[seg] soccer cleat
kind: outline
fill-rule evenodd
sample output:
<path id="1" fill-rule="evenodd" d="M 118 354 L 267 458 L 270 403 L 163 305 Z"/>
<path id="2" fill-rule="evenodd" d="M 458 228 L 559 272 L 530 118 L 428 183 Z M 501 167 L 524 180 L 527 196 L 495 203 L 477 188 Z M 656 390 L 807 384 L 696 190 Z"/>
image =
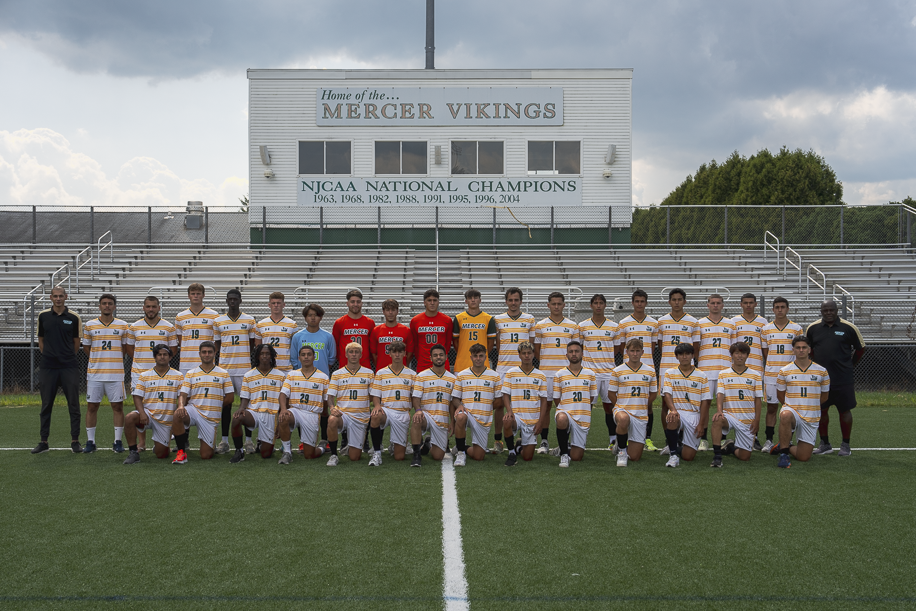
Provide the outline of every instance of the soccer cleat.
<path id="1" fill-rule="evenodd" d="M 371 457 L 369 462 L 369 466 L 372 467 L 381 466 L 382 460 L 381 451 L 374 451 Z"/>
<path id="2" fill-rule="evenodd" d="M 115 453 L 122 453 L 124 452 L 124 448 L 122 440 L 118 440 L 113 443 L 113 448 L 112 448 Z"/>
<path id="3" fill-rule="evenodd" d="M 185 450 L 181 449 L 177 453 L 176 458 L 172 462 L 172 464 L 187 464 L 187 454 Z"/>
<path id="4" fill-rule="evenodd" d="M 458 452 L 455 458 L 454 466 L 466 466 L 467 457 L 466 452 Z"/>
<path id="5" fill-rule="evenodd" d="M 45 453 L 49 451 L 49 446 L 47 442 L 39 442 L 36 447 L 31 450 L 31 454 L 36 454 Z"/>
<path id="6" fill-rule="evenodd" d="M 851 455 L 851 449 L 850 444 L 843 442 L 837 455 L 843 457 Z"/>
<path id="7" fill-rule="evenodd" d="M 548 453 L 548 454 L 552 456 L 557 457 L 561 456 L 560 449 L 559 447 L 554 447 L 556 448 L 551 448 Z"/>
<path id="8" fill-rule="evenodd" d="M 349 450 L 349 446 L 348 444 L 344 444 L 339 450 L 339 454 L 348 454 Z"/>
<path id="9" fill-rule="evenodd" d="M 812 451 L 812 454 L 817 455 L 825 455 L 832 454 L 834 450 L 831 444 L 823 442 L 819 446 Z"/>
<path id="10" fill-rule="evenodd" d="M 215 450 L 215 454 L 223 455 L 229 453 L 230 447 L 228 441 L 221 441 L 217 446 Z"/>
<path id="11" fill-rule="evenodd" d="M 716 468 L 720 468 L 723 466 L 722 463 L 722 459 L 721 455 L 715 455 L 710 465 L 710 467 Z"/>
<path id="12" fill-rule="evenodd" d="M 560 457 L 560 460 L 559 467 L 564 468 L 568 468 L 570 465 L 570 456 L 567 454 L 565 454 Z"/>
<path id="13" fill-rule="evenodd" d="M 323 439 L 319 441 L 319 444 L 325 453 L 330 452 L 330 446 L 328 441 Z"/>
<path id="14" fill-rule="evenodd" d="M 752 450 L 755 451 L 763 451 L 763 449 L 758 439 L 756 438 L 755 438 L 753 443 Z"/>
<path id="15" fill-rule="evenodd" d="M 656 446 L 655 446 L 651 439 L 647 438 L 645 440 L 645 449 L 650 452 L 654 451 L 658 451 L 660 449 Z"/>
<path id="16" fill-rule="evenodd" d="M 709 449 L 709 445 L 708 440 L 702 438 L 699 442 L 698 447 L 698 451 L 708 451 Z"/>
<path id="17" fill-rule="evenodd" d="M 734 454 L 734 447 L 735 443 L 732 439 L 722 440 L 721 448 L 723 454 Z"/>
<path id="18" fill-rule="evenodd" d="M 456 457 L 458 453 L 458 451 L 457 446 L 450 448 L 449 453 L 453 456 L 451 457 Z"/>
<path id="19" fill-rule="evenodd" d="M 421 449 L 421 455 L 428 455 L 430 451 L 431 445 L 431 437 L 427 436 L 424 440 Z"/>
<path id="20" fill-rule="evenodd" d="M 409 442 L 405 447 L 405 455 L 413 455 L 413 448 L 412 446 Z"/>
<path id="21" fill-rule="evenodd" d="M 392 442 L 389 442 L 389 445 L 386 450 L 390 455 L 393 455 L 394 453 L 394 445 L 396 445 Z"/>
<path id="22" fill-rule="evenodd" d="M 128 465 L 133 464 L 140 462 L 140 455 L 138 451 L 131 450 L 127 458 L 123 462 L 124 465 Z"/>
<path id="23" fill-rule="evenodd" d="M 246 454 L 252 454 L 256 451 L 251 438 L 247 437 L 245 440 L 243 448 Z"/>
<path id="24" fill-rule="evenodd" d="M 679 467 L 680 461 L 679 456 L 675 454 L 671 455 L 666 463 L 665 467 L 675 468 Z"/>
<path id="25" fill-rule="evenodd" d="M 777 455 L 780 453 L 780 449 L 778 444 L 774 444 L 772 448 L 770 449 L 769 454 L 772 455 Z"/>
<path id="26" fill-rule="evenodd" d="M 660 455 L 664 456 L 668 456 L 672 453 L 670 453 L 670 449 L 666 444 L 660 451 Z"/>
<path id="27" fill-rule="evenodd" d="M 550 451 L 549 445 L 547 440 L 542 440 L 538 446 L 536 450 L 536 454 L 546 454 Z"/>
<path id="28" fill-rule="evenodd" d="M 92 453 L 96 451 L 97 449 L 95 442 L 91 441 L 87 441 L 82 451 L 84 453 Z"/>
<path id="29" fill-rule="evenodd" d="M 628 461 L 628 455 L 624 450 L 618 454 L 616 463 L 618 467 L 627 467 Z"/>
<path id="30" fill-rule="evenodd" d="M 297 451 L 300 455 L 304 455 L 305 445 L 303 442 L 300 442 L 300 445 L 299 443 Z"/>
<path id="31" fill-rule="evenodd" d="M 611 448 L 612 454 L 613 455 L 618 455 L 620 451 L 619 445 L 616 440 Z"/>
<path id="32" fill-rule="evenodd" d="M 370 443 L 368 438 L 368 436 L 364 442 L 362 450 L 363 452 L 367 453 L 369 452 L 371 448 Z"/>
<path id="33" fill-rule="evenodd" d="M 332 454 L 329 459 L 327 463 L 327 466 L 331 467 L 338 466 L 339 462 L 339 458 L 338 455 L 334 455 Z"/>
<path id="34" fill-rule="evenodd" d="M 278 462 L 278 465 L 287 465 L 291 464 L 292 456 L 291 452 L 284 452 Z"/>
<path id="35" fill-rule="evenodd" d="M 504 451 L 505 447 L 503 440 L 498 440 L 494 442 L 494 446 L 491 453 L 496 454 L 500 454 Z"/>
<path id="36" fill-rule="evenodd" d="M 410 465 L 412 467 L 421 467 L 422 465 L 422 455 L 419 453 L 414 453 L 412 461 Z"/>
<path id="37" fill-rule="evenodd" d="M 778 461 L 777 466 L 781 468 L 791 468 L 790 454 L 786 453 L 781 453 Z"/>
<path id="38" fill-rule="evenodd" d="M 78 441 L 73 441 L 71 444 L 71 449 L 72 453 L 82 453 L 83 449 L 81 445 Z"/>
<path id="39" fill-rule="evenodd" d="M 763 453 L 770 453 L 770 452 L 774 446 L 774 444 L 772 440 L 766 440 L 765 444 L 762 447 L 760 451 Z"/>
<path id="40" fill-rule="evenodd" d="M 244 449 L 237 449 L 234 454 L 232 458 L 229 459 L 230 464 L 236 464 L 241 462 L 245 460 L 245 453 Z"/>
<path id="41" fill-rule="evenodd" d="M 517 462 L 517 454 L 513 452 L 510 452 L 504 464 L 506 466 L 515 466 Z"/>

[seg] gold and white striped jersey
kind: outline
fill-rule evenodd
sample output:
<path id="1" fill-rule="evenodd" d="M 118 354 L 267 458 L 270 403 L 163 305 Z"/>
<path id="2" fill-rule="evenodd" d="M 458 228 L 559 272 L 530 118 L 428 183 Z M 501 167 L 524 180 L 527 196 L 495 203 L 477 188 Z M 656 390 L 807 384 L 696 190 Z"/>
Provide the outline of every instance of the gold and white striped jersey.
<path id="1" fill-rule="evenodd" d="M 509 397 L 511 409 L 525 425 L 535 425 L 540 418 L 541 399 L 552 399 L 547 396 L 547 378 L 545 374 L 535 367 L 528 374 L 519 367 L 514 367 L 504 375 L 500 394 L 504 397 Z"/>
<path id="2" fill-rule="evenodd" d="M 598 395 L 597 380 L 597 375 L 591 368 L 583 367 L 577 375 L 573 373 L 565 366 L 555 375 L 553 390 L 553 398 L 556 403 L 556 410 L 565 412 L 583 428 L 587 430 L 590 426 L 592 407 Z"/>
<path id="3" fill-rule="evenodd" d="M 599 326 L 590 318 L 579 323 L 580 336 L 584 351 L 583 360 L 583 366 L 592 370 L 596 375 L 609 374 L 615 366 L 614 357 L 615 346 L 619 344 L 618 333 L 618 325 L 615 321 L 607 319 Z"/>
<path id="4" fill-rule="evenodd" d="M 258 369 L 254 368 L 247 372 L 243 378 L 240 399 L 249 399 L 248 411 L 277 415 L 279 411 L 279 396 L 285 377 L 285 373 L 275 368 L 264 374 Z"/>
<path id="5" fill-rule="evenodd" d="M 714 322 L 707 316 L 698 321 L 700 337 L 700 343 L 698 359 L 698 367 L 710 377 L 731 366 L 731 357 L 729 351 L 732 342 L 731 338 L 735 328 L 730 319 L 722 317 L 719 322 Z"/>
<path id="6" fill-rule="evenodd" d="M 189 404 L 197 409 L 206 420 L 214 424 L 219 424 L 221 420 L 223 401 L 227 394 L 234 393 L 234 388 L 228 372 L 218 366 L 214 366 L 208 371 L 199 366 L 186 373 L 179 393 L 187 395 Z"/>
<path id="7" fill-rule="evenodd" d="M 441 428 L 449 428 L 450 412 L 449 407 L 458 377 L 453 372 L 445 371 L 441 377 L 430 368 L 417 374 L 413 390 L 413 396 L 420 398 L 421 408 L 434 423 Z"/>
<path id="8" fill-rule="evenodd" d="M 625 346 L 630 339 L 636 338 L 641 339 L 644 345 L 644 353 L 640 361 L 654 371 L 655 367 L 653 355 L 652 344 L 658 342 L 658 322 L 650 316 L 646 315 L 642 320 L 638 320 L 630 314 L 618 323 L 618 342 Z M 624 358 L 626 361 L 626 356 L 624 352 Z"/>
<path id="9" fill-rule="evenodd" d="M 501 376 L 495 371 L 488 368 L 480 375 L 475 374 L 471 368 L 467 368 L 458 373 L 453 397 L 460 400 L 469 414 L 479 423 L 484 426 L 490 426 L 492 419 L 493 405 L 495 398 L 500 396 L 501 384 Z"/>
<path id="10" fill-rule="evenodd" d="M 288 404 L 289 408 L 320 414 L 323 412 L 325 403 L 328 398 L 329 377 L 318 369 L 307 376 L 300 369 L 288 372 L 281 388 L 281 392 L 289 399 Z"/>
<path id="11" fill-rule="evenodd" d="M 648 421 L 648 394 L 657 392 L 658 388 L 657 377 L 654 370 L 643 363 L 636 369 L 631 368 L 627 362 L 613 369 L 609 381 L 608 392 L 617 392 L 617 399 L 614 405 L 614 409 L 622 409 L 633 417 L 644 421 Z"/>
<path id="12" fill-rule="evenodd" d="M 353 373 L 346 366 L 337 370 L 332 374 L 328 390 L 329 397 L 336 397 L 336 407 L 342 412 L 362 423 L 368 423 L 371 411 L 370 404 L 370 388 L 374 379 L 374 374 L 369 368 L 361 366 Z"/>
<path id="13" fill-rule="evenodd" d="M 210 308 L 205 307 L 196 314 L 188 308 L 177 315 L 175 321 L 175 327 L 180 343 L 181 352 L 180 361 L 180 367 L 184 372 L 199 365 L 199 345 L 204 341 L 217 341 L 218 337 L 214 324 L 219 314 Z"/>
<path id="14" fill-rule="evenodd" d="M 410 412 L 412 405 L 412 392 L 416 376 L 416 372 L 409 367 L 403 366 L 401 370 L 396 373 L 389 366 L 383 368 L 376 373 L 370 389 L 370 396 L 379 397 L 383 408 L 404 412 Z"/>
<path id="15" fill-rule="evenodd" d="M 786 392 L 784 406 L 794 409 L 804 421 L 815 424 L 819 423 L 821 413 L 820 396 L 822 392 L 828 392 L 830 387 L 830 379 L 826 369 L 813 361 L 806 369 L 801 369 L 794 361 L 781 369 L 777 376 L 777 390 L 782 390 Z"/>
<path id="16" fill-rule="evenodd" d="M 163 425 L 171 426 L 174 412 L 177 406 L 179 392 L 184 379 L 182 374 L 176 370 L 171 368 L 163 375 L 159 375 L 154 368 L 141 373 L 132 395 L 142 397 L 143 406 L 156 421 Z"/>
<path id="17" fill-rule="evenodd" d="M 676 319 L 669 313 L 659 319 L 657 335 L 661 350 L 660 372 L 664 372 L 671 368 L 677 368 L 679 363 L 674 353 L 675 348 L 681 343 L 698 343 L 700 339 L 700 328 L 696 318 L 688 314 L 684 314 L 680 319 Z"/>
<path id="18" fill-rule="evenodd" d="M 83 329 L 82 346 L 90 346 L 89 360 L 87 370 L 88 381 L 124 381 L 124 355 L 123 346 L 127 344 L 127 339 L 129 335 L 129 326 L 122 320 L 115 318 L 107 325 L 96 318 L 84 324 Z"/>
<path id="19" fill-rule="evenodd" d="M 535 328 L 535 344 L 540 345 L 539 364 L 538 369 L 548 377 L 553 377 L 556 372 L 568 365 L 568 360 L 566 356 L 568 343 L 573 340 L 581 341 L 578 324 L 568 318 L 564 318 L 559 322 L 555 322 L 548 317 L 538 322 Z"/>
<path id="20" fill-rule="evenodd" d="M 517 349 L 519 343 L 524 341 L 535 342 L 535 330 L 536 320 L 531 314 L 521 313 L 515 319 L 506 313 L 498 315 L 494 316 L 497 332 L 496 341 L 498 348 L 497 372 L 504 374 L 512 368 L 521 364 Z"/>
<path id="21" fill-rule="evenodd" d="M 213 325 L 216 336 L 215 341 L 220 342 L 219 363 L 231 376 L 243 375 L 251 369 L 252 358 L 251 353 L 256 338 L 257 340 L 256 322 L 253 316 L 240 312 L 237 318 L 233 319 L 227 314 L 219 315 L 214 321 Z"/>
<path id="22" fill-rule="evenodd" d="M 131 372 L 137 375 L 154 367 L 155 359 L 152 353 L 153 347 L 158 344 L 166 344 L 173 349 L 178 346 L 177 332 L 173 324 L 161 318 L 155 325 L 150 325 L 146 318 L 142 318 L 129 326 L 126 344 L 134 346 L 134 353 Z"/>
<path id="23" fill-rule="evenodd" d="M 729 367 L 721 371 L 718 376 L 717 395 L 723 395 L 723 412 L 731 414 L 745 424 L 749 425 L 753 423 L 755 415 L 755 398 L 762 398 L 764 394 L 761 374 L 748 367 L 740 373 Z"/>
<path id="24" fill-rule="evenodd" d="M 798 335 L 803 335 L 803 328 L 796 323 L 790 321 L 781 329 L 773 322 L 768 323 L 762 328 L 761 332 L 768 351 L 765 367 L 765 381 L 773 385 L 781 368 L 795 361 L 794 352 L 792 348 L 792 340 Z"/>
<path id="25" fill-rule="evenodd" d="M 256 335 L 264 343 L 273 346 L 277 353 L 276 367 L 284 371 L 291 370 L 290 353 L 291 338 L 298 330 L 297 323 L 292 319 L 286 316 L 275 322 L 269 316 L 257 322 L 256 329 Z"/>
<path id="26" fill-rule="evenodd" d="M 742 314 L 733 318 L 731 322 L 735 325 L 735 329 L 731 343 L 742 341 L 750 345 L 751 351 L 746 363 L 747 366 L 763 373 L 764 367 L 762 350 L 766 349 L 767 347 L 762 335 L 762 329 L 767 323 L 766 319 L 759 315 L 749 321 L 744 318 Z"/>
<path id="27" fill-rule="evenodd" d="M 700 413 L 702 400 L 712 400 L 707 375 L 698 368 L 694 368 L 689 375 L 682 372 L 679 368 L 675 367 L 667 370 L 664 375 L 662 393 L 671 396 L 675 409 L 680 411 Z"/>

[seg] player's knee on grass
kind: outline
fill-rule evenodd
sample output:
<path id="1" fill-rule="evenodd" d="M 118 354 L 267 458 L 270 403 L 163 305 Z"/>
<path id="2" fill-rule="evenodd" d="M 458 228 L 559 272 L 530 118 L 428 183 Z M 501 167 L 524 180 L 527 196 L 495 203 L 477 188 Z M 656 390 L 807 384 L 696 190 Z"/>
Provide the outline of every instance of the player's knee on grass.
<path id="1" fill-rule="evenodd" d="M 154 444 L 154 454 L 157 458 L 162 459 L 167 458 L 170 454 L 170 450 L 169 446 L 160 444 L 158 442 Z"/>
<path id="2" fill-rule="evenodd" d="M 351 444 L 348 448 L 348 455 L 351 461 L 360 461 L 362 454 L 362 447 L 357 447 Z"/>
<path id="3" fill-rule="evenodd" d="M 214 454 L 213 448 L 209 446 L 205 443 L 201 441 L 200 444 L 200 458 L 203 460 L 207 460 L 212 458 Z"/>
<path id="4" fill-rule="evenodd" d="M 629 441 L 627 449 L 627 453 L 629 460 L 634 461 L 639 461 L 643 455 L 644 444 L 640 443 L 636 443 Z"/>
<path id="5" fill-rule="evenodd" d="M 751 457 L 752 453 L 751 451 L 740 449 L 735 449 L 735 454 L 734 452 L 735 457 L 742 461 L 749 461 Z"/>
<path id="6" fill-rule="evenodd" d="M 680 456 L 682 460 L 689 461 L 693 461 L 696 455 L 697 451 L 685 445 L 681 449 L 681 454 Z"/>
<path id="7" fill-rule="evenodd" d="M 577 462 L 583 460 L 584 456 L 584 449 L 577 447 L 570 447 L 570 459 Z"/>
<path id="8" fill-rule="evenodd" d="M 269 458 L 273 455 L 275 447 L 273 443 L 269 443 L 261 442 L 260 447 L 260 453 L 261 457 L 265 459 Z"/>
<path id="9" fill-rule="evenodd" d="M 810 460 L 814 447 L 813 445 L 803 442 L 801 442 L 792 448 L 793 454 L 795 459 L 801 462 L 806 462 Z"/>
<path id="10" fill-rule="evenodd" d="M 466 454 L 476 461 L 480 461 L 484 460 L 486 453 L 484 449 L 478 446 L 473 446 L 468 448 Z"/>
<path id="11" fill-rule="evenodd" d="M 393 453 L 392 455 L 394 460 L 399 461 L 404 461 L 406 454 L 406 447 L 395 444 L 393 448 Z"/>
<path id="12" fill-rule="evenodd" d="M 521 452 L 521 456 L 524 461 L 532 461 L 535 451 L 535 445 L 528 445 L 523 447 Z"/>

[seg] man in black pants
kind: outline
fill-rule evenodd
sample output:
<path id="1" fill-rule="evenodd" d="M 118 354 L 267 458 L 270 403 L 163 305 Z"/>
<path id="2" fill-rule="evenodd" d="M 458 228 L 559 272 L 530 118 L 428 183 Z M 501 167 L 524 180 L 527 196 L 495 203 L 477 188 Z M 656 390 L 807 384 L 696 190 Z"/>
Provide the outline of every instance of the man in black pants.
<path id="1" fill-rule="evenodd" d="M 77 314 L 70 312 L 66 306 L 67 292 L 61 287 L 55 287 L 51 291 L 52 308 L 42 311 L 38 317 L 38 326 L 39 350 L 41 354 L 39 377 L 40 392 L 42 403 L 40 414 L 40 442 L 31 452 L 35 454 L 48 452 L 51 414 L 58 388 L 62 388 L 67 401 L 70 416 L 72 444 L 70 449 L 75 453 L 82 452 L 79 437 L 81 418 L 79 399 L 80 372 L 77 359 L 81 338 L 81 320 Z"/>

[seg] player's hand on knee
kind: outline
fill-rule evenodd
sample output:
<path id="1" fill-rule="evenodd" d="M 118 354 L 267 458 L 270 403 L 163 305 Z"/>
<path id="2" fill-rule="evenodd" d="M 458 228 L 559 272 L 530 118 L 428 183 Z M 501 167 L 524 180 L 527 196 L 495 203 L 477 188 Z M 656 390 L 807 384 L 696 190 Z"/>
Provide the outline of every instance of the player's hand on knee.
<path id="1" fill-rule="evenodd" d="M 340 418 L 342 415 L 342 411 L 335 407 L 329 411 L 331 417 Z"/>

